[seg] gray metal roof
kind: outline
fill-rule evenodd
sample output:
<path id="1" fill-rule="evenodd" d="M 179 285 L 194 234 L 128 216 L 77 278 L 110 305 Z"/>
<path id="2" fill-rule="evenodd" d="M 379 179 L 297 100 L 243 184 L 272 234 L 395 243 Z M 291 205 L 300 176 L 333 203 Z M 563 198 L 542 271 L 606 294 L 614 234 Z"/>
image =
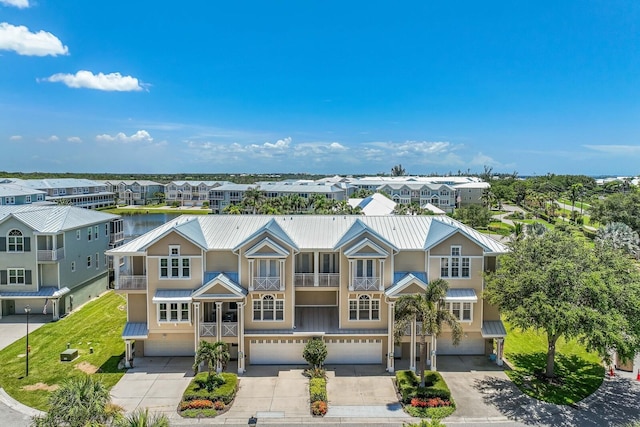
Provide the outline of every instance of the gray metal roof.
<path id="1" fill-rule="evenodd" d="M 122 333 L 122 339 L 144 339 L 148 338 L 148 327 L 146 322 L 127 322 Z"/>
<path id="2" fill-rule="evenodd" d="M 259 190 L 266 192 L 299 193 L 343 193 L 344 189 L 334 185 L 317 184 L 267 184 L 259 186 Z"/>
<path id="3" fill-rule="evenodd" d="M 481 333 L 483 338 L 497 338 L 506 337 L 507 333 L 503 323 L 499 320 L 495 321 L 484 321 L 481 329 Z"/>
<path id="4" fill-rule="evenodd" d="M 167 223 L 124 245 L 108 251 L 113 254 L 124 253 L 143 253 L 147 246 L 174 229 L 208 249 L 232 250 L 246 243 L 247 239 L 258 234 L 270 224 L 269 229 L 278 230 L 274 235 L 284 233 L 299 250 L 325 249 L 331 251 L 340 244 L 350 240 L 365 231 L 378 236 L 399 250 L 427 250 L 454 233 L 461 233 L 477 243 L 488 253 L 504 253 L 508 251 L 506 246 L 449 217 L 443 216 L 370 216 L 310 215 L 276 216 L 248 215 L 224 215 L 192 216 L 184 215 Z"/>
<path id="5" fill-rule="evenodd" d="M 190 302 L 192 298 L 191 299 L 192 290 L 174 289 L 157 289 L 155 294 L 152 300 L 154 303 L 163 302 Z"/>
<path id="6" fill-rule="evenodd" d="M 471 288 L 449 288 L 446 294 L 445 301 L 476 302 L 478 299 L 475 290 Z"/>
<path id="7" fill-rule="evenodd" d="M 69 287 L 64 287 L 60 289 L 54 287 L 43 287 L 36 291 L 4 291 L 0 292 L 0 299 L 25 298 L 58 298 L 65 294 L 69 292 Z"/>
<path id="8" fill-rule="evenodd" d="M 129 186 L 136 184 L 140 185 L 141 186 L 163 186 L 165 185 L 154 181 L 146 180 L 106 180 L 104 181 L 100 181 L 106 184 L 108 184 L 116 186 L 120 184 L 123 184 Z"/>
<path id="9" fill-rule="evenodd" d="M 24 223 L 35 231 L 42 233 L 56 233 L 81 227 L 105 222 L 119 218 L 119 216 L 88 209 L 71 206 L 47 205 L 22 205 L 10 206 L 0 206 L 0 223 L 11 217 L 13 217 Z"/>
<path id="10" fill-rule="evenodd" d="M 47 179 L 17 179 L 13 182 L 28 187 L 38 189 L 84 187 L 101 187 L 105 185 L 102 183 L 86 179 L 78 178 L 49 178 Z"/>
<path id="11" fill-rule="evenodd" d="M 35 195 L 42 194 L 46 194 L 46 192 L 28 187 L 20 185 L 16 183 L 5 183 L 0 185 L 0 197 L 14 196 Z"/>

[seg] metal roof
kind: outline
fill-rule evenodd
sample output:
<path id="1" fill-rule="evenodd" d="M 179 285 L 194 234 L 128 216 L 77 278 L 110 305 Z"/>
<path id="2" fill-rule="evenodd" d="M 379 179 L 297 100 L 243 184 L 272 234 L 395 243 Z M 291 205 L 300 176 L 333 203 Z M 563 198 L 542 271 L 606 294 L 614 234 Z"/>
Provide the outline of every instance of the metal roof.
<path id="1" fill-rule="evenodd" d="M 105 185 L 102 183 L 86 179 L 78 178 L 50 178 L 46 179 L 16 179 L 15 181 L 17 184 L 36 189 L 62 188 L 85 187 L 101 187 Z"/>
<path id="2" fill-rule="evenodd" d="M 477 302 L 478 299 L 475 290 L 471 288 L 449 288 L 445 297 L 445 301 L 465 302 Z"/>
<path id="3" fill-rule="evenodd" d="M 495 321 L 484 321 L 481 329 L 481 333 L 483 338 L 497 338 L 506 337 L 507 333 L 503 323 L 499 320 Z"/>
<path id="4" fill-rule="evenodd" d="M 255 237 L 268 229 L 275 238 L 301 250 L 325 249 L 330 251 L 366 232 L 390 244 L 394 249 L 423 251 L 432 247 L 454 233 L 461 233 L 482 247 L 486 253 L 507 253 L 506 246 L 449 217 L 443 216 L 370 216 L 311 215 L 270 216 L 254 215 L 221 215 L 195 216 L 183 215 L 109 252 L 113 254 L 124 253 L 141 253 L 151 244 L 174 229 L 209 250 L 232 250 L 244 244 L 251 236 Z"/>
<path id="5" fill-rule="evenodd" d="M 148 338 L 148 327 L 146 322 L 127 322 L 122 333 L 122 339 L 144 339 Z"/>
<path id="6" fill-rule="evenodd" d="M 172 302 L 189 302 L 192 300 L 191 295 L 193 290 L 173 289 L 157 289 L 155 294 L 152 299 L 153 303 Z"/>
<path id="7" fill-rule="evenodd" d="M 20 185 L 16 183 L 0 183 L 0 197 L 15 196 L 31 195 L 46 194 L 46 192 L 28 187 Z"/>
<path id="8" fill-rule="evenodd" d="M 47 205 L 20 205 L 12 206 L 6 205 L 0 207 L 0 223 L 11 217 L 15 218 L 24 223 L 35 231 L 42 233 L 55 233 L 95 224 L 102 223 L 119 218 L 119 216 L 88 209 L 71 206 Z"/>
<path id="9" fill-rule="evenodd" d="M 10 299 L 18 297 L 21 298 L 58 298 L 64 295 L 70 291 L 68 287 L 64 287 L 60 289 L 53 287 L 43 287 L 36 291 L 6 291 L 0 292 L 0 299 Z"/>

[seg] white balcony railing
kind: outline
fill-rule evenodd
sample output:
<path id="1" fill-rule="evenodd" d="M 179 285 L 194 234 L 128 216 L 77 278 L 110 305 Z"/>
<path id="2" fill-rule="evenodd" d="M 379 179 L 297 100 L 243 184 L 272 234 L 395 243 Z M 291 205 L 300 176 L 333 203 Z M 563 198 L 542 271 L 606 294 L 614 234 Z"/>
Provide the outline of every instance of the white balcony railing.
<path id="1" fill-rule="evenodd" d="M 216 335 L 216 323 L 201 323 L 200 326 L 200 336 L 203 337 L 215 337 Z"/>
<path id="2" fill-rule="evenodd" d="M 238 336 L 238 322 L 222 322 L 222 337 L 234 337 Z M 200 337 L 215 337 L 217 328 L 216 329 L 217 323 L 200 323 Z"/>
<path id="3" fill-rule="evenodd" d="M 338 287 L 340 284 L 340 273 L 319 273 L 318 278 L 319 281 L 318 286 L 323 287 Z"/>
<path id="4" fill-rule="evenodd" d="M 380 279 L 371 277 L 354 277 L 351 284 L 350 289 L 352 291 L 362 291 L 379 290 L 380 286 Z"/>
<path id="5" fill-rule="evenodd" d="M 59 248 L 52 250 L 38 250 L 37 255 L 38 261 L 58 261 L 64 259 L 64 248 Z"/>
<path id="6" fill-rule="evenodd" d="M 116 290 L 143 290 L 147 289 L 147 277 L 143 275 L 120 275 L 118 282 L 116 285 Z"/>
<path id="7" fill-rule="evenodd" d="M 340 273 L 318 273 L 318 281 L 316 285 L 313 273 L 296 273 L 294 277 L 294 282 L 296 287 L 338 287 L 340 283 Z"/>
<path id="8" fill-rule="evenodd" d="M 416 336 L 420 336 L 421 334 L 421 332 L 422 322 L 416 322 Z M 406 326 L 404 333 L 405 336 L 410 336 L 411 334 L 411 326 L 410 324 Z"/>
<path id="9" fill-rule="evenodd" d="M 314 285 L 314 273 L 295 273 L 294 278 L 294 283 L 296 287 L 313 287 Z"/>
<path id="10" fill-rule="evenodd" d="M 253 282 L 253 290 L 257 291 L 261 290 L 264 291 L 268 291 L 281 290 L 281 281 L 280 277 L 254 277 Z"/>
<path id="11" fill-rule="evenodd" d="M 114 233 L 110 233 L 110 243 L 115 243 L 124 240 L 124 232 L 118 232 Z"/>

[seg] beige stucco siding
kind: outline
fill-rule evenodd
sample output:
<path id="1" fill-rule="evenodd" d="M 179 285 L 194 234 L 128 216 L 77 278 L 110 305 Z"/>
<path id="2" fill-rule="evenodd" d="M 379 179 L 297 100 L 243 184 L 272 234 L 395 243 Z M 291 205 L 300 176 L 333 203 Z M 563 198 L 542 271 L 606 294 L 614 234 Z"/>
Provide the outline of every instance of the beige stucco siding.
<path id="1" fill-rule="evenodd" d="M 393 263 L 395 271 L 425 271 L 425 251 L 403 251 L 395 255 Z"/>
<path id="2" fill-rule="evenodd" d="M 191 255 L 201 255 L 201 249 L 196 245 L 179 234 L 175 232 L 171 232 L 166 236 L 156 242 L 147 249 L 147 254 L 151 256 L 155 255 L 158 256 L 169 255 L 169 245 L 180 245 L 180 256 Z"/>
<path id="3" fill-rule="evenodd" d="M 128 322 L 147 322 L 147 302 L 145 294 L 128 294 L 127 297 L 127 302 Z"/>
<path id="4" fill-rule="evenodd" d="M 297 291 L 295 296 L 296 306 L 333 306 L 337 305 L 337 291 L 323 291 L 305 290 Z"/>
<path id="5" fill-rule="evenodd" d="M 148 264 L 147 265 L 148 269 L 147 274 L 148 279 L 149 293 L 153 292 L 154 295 L 156 289 L 194 289 L 202 285 L 202 258 L 196 257 L 190 258 L 190 277 L 177 279 L 160 278 L 160 258 L 151 257 L 147 259 Z"/>
<path id="6" fill-rule="evenodd" d="M 483 313 L 484 321 L 501 320 L 499 310 L 497 306 L 490 304 L 486 301 L 483 301 Z"/>
<path id="7" fill-rule="evenodd" d="M 205 271 L 215 271 L 236 272 L 238 269 L 238 256 L 230 251 L 210 251 L 206 253 Z"/>
<path id="8" fill-rule="evenodd" d="M 462 256 L 483 256 L 483 249 L 477 244 L 460 233 L 457 233 L 434 247 L 430 251 L 432 256 L 438 255 L 439 256 L 445 256 L 450 255 L 451 250 L 451 246 L 462 246 Z"/>

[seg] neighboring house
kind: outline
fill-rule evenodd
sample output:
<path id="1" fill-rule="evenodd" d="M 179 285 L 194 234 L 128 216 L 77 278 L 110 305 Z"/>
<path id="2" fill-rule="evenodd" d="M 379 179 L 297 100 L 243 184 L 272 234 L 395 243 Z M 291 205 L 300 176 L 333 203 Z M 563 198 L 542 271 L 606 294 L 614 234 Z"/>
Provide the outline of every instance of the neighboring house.
<path id="1" fill-rule="evenodd" d="M 379 193 L 375 193 L 365 198 L 352 198 L 348 199 L 349 206 L 355 207 L 359 207 L 363 215 L 371 216 L 392 215 L 397 203 L 385 196 Z"/>
<path id="2" fill-rule="evenodd" d="M 457 193 L 457 198 L 458 206 L 466 206 L 474 204 L 483 204 L 483 195 L 486 190 L 490 189 L 490 184 L 486 182 L 480 181 L 478 182 L 470 182 L 457 184 L 453 186 Z"/>
<path id="3" fill-rule="evenodd" d="M 46 193 L 45 199 L 55 203 L 66 204 L 91 209 L 106 207 L 115 205 L 115 193 L 107 191 L 106 184 L 86 179 L 70 178 L 54 178 L 52 179 L 11 179 L 17 185 L 32 189 L 40 190 Z"/>
<path id="4" fill-rule="evenodd" d="M 416 202 L 420 207 L 429 203 L 446 212 L 453 212 L 456 206 L 456 192 L 451 186 L 444 184 L 420 183 L 392 183 L 381 185 L 377 190 L 388 194 L 394 202 L 408 205 Z"/>
<path id="5" fill-rule="evenodd" d="M 490 354 L 496 344 L 499 364 L 505 332 L 498 309 L 483 299 L 483 272 L 496 269 L 496 257 L 508 250 L 505 246 L 446 216 L 331 216 L 303 215 L 293 216 L 214 215 L 210 216 L 182 216 L 106 253 L 124 268 L 116 272 L 115 288 L 127 296 L 127 322 L 123 332 L 127 364 L 136 356 L 193 356 L 200 340 L 223 341 L 229 344 L 232 357 L 238 360 L 238 372 L 244 372 L 247 364 L 305 364 L 302 354 L 306 342 L 313 337 L 322 337 L 328 348 L 326 363 L 383 364 L 392 373 L 396 359 L 404 359 L 413 370 L 416 366 L 416 328 L 409 328 L 400 346 L 393 346 L 394 303 L 402 295 L 423 292 L 431 279 L 444 278 L 450 283 L 445 306 L 461 321 L 465 335 L 459 346 L 453 346 L 450 333 L 446 329 L 439 340 L 428 343 L 432 369 L 436 368 L 436 355 Z"/>
<path id="6" fill-rule="evenodd" d="M 123 241 L 122 219 L 118 216 L 70 206 L 49 205 L 45 206 L 24 205 L 20 206 L 0 206 L 0 315 L 24 314 L 25 305 L 30 305 L 34 312 L 51 313 L 55 320 L 108 288 L 108 264 L 105 251 L 115 247 Z"/>
<path id="7" fill-rule="evenodd" d="M 225 183 L 209 192 L 209 202 L 212 213 L 222 213 L 227 206 L 241 204 L 244 197 L 244 193 L 250 188 L 256 188 L 257 184 L 243 184 Z"/>
<path id="8" fill-rule="evenodd" d="M 136 205 L 145 205 L 159 202 L 157 195 L 159 193 L 165 194 L 165 185 L 157 182 L 146 180 L 113 180 L 111 181 L 103 181 L 107 191 L 116 193 L 119 204 Z"/>
<path id="9" fill-rule="evenodd" d="M 210 198 L 209 194 L 213 189 L 217 188 L 226 183 L 225 181 L 173 181 L 165 185 L 165 200 L 167 204 L 171 204 L 175 202 L 179 202 L 184 206 L 202 206 L 205 201 L 208 202 Z"/>
<path id="10" fill-rule="evenodd" d="M 5 205 L 20 205 L 36 203 L 43 203 L 45 200 L 46 192 L 22 186 L 8 181 L 0 182 L 0 206 Z"/>

